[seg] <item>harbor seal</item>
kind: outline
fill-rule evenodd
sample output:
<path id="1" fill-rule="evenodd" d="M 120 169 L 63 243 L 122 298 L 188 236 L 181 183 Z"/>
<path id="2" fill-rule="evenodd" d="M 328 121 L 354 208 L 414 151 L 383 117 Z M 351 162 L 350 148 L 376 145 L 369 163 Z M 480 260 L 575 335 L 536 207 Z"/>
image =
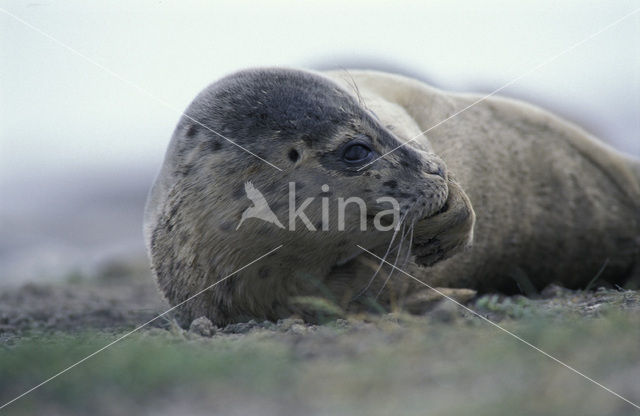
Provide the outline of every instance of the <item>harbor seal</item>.
<path id="1" fill-rule="evenodd" d="M 362 247 L 403 267 L 432 286 L 511 292 L 558 283 L 571 287 L 585 286 L 595 275 L 618 284 L 637 272 L 640 255 L 640 164 L 600 143 L 576 127 L 526 103 L 492 97 L 478 103 L 423 135 L 419 134 L 476 101 L 478 96 L 446 93 L 405 77 L 371 71 L 321 72 L 276 68 L 243 70 L 211 84 L 193 100 L 178 123 L 146 205 L 144 233 L 153 272 L 164 295 L 177 309 L 182 326 L 203 315 L 219 325 L 251 319 L 279 319 L 295 314 L 315 320 L 318 312 L 307 300 L 318 296 L 347 311 L 400 308 L 420 313 L 414 302 L 426 288 L 408 279 L 391 278 L 391 269 L 363 251 Z M 214 287 L 180 304 L 218 281 Z"/>

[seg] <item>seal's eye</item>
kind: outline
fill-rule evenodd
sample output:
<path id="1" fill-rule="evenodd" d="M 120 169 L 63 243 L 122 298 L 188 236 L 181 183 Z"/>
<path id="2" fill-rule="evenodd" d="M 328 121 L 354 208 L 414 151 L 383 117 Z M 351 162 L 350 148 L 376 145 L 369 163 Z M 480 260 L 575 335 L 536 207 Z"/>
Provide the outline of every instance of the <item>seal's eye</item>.
<path id="1" fill-rule="evenodd" d="M 356 163 L 365 161 L 369 159 L 372 154 L 372 150 L 367 146 L 361 143 L 355 143 L 347 146 L 344 151 L 342 158 L 349 163 Z"/>

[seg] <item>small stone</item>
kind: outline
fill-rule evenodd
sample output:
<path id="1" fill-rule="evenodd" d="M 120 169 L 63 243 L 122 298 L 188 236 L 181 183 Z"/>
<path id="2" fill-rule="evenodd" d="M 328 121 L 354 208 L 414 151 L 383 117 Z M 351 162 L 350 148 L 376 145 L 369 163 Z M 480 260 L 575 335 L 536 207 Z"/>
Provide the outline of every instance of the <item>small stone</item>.
<path id="1" fill-rule="evenodd" d="M 305 326 L 297 323 L 292 325 L 291 326 L 289 329 L 290 332 L 296 334 L 305 334 L 308 330 L 309 329 Z"/>
<path id="2" fill-rule="evenodd" d="M 303 325 L 304 323 L 305 322 L 301 319 L 295 318 L 285 318 L 287 319 L 282 319 L 278 320 L 277 324 L 278 328 L 282 331 L 286 331 L 290 329 L 293 325 L 298 324 Z"/>
<path id="3" fill-rule="evenodd" d="M 260 324 L 259 325 L 260 328 L 267 330 L 273 331 L 277 329 L 277 327 L 275 323 L 274 322 L 265 320 Z"/>
<path id="4" fill-rule="evenodd" d="M 256 328 L 258 328 L 261 326 L 254 320 L 249 320 L 251 321 L 232 324 L 227 325 L 222 331 L 223 333 L 230 334 L 244 334 L 249 332 Z"/>
<path id="5" fill-rule="evenodd" d="M 206 317 L 202 316 L 192 321 L 188 331 L 191 333 L 197 334 L 205 337 L 210 337 L 214 335 L 216 331 L 214 326 L 212 322 Z"/>
<path id="6" fill-rule="evenodd" d="M 564 288 L 555 284 L 550 284 L 543 289 L 540 294 L 543 299 L 546 299 L 558 297 L 564 295 L 567 291 L 568 290 Z"/>
<path id="7" fill-rule="evenodd" d="M 459 306 L 452 302 L 447 299 L 443 299 L 429 312 L 429 316 L 435 321 L 445 323 L 452 323 L 458 318 L 459 314 Z"/>
<path id="8" fill-rule="evenodd" d="M 348 328 L 350 325 L 348 321 L 344 319 L 340 318 L 337 318 L 335 322 L 335 326 L 338 328 Z"/>

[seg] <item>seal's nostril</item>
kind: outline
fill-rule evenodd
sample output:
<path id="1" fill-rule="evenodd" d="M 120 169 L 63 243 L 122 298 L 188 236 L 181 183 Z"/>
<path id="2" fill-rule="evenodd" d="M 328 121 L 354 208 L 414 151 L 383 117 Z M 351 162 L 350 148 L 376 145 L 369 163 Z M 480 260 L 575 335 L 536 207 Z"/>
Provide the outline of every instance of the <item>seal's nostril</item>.
<path id="1" fill-rule="evenodd" d="M 430 163 L 427 167 L 427 172 L 430 174 L 439 176 L 446 179 L 446 173 L 444 168 L 442 165 L 435 163 Z"/>

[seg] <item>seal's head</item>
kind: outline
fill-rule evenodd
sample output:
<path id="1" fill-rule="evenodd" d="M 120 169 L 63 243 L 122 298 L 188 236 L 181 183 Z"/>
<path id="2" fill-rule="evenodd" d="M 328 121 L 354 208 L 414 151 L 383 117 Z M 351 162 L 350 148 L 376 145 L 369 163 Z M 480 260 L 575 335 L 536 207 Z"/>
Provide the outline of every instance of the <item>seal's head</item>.
<path id="1" fill-rule="evenodd" d="M 424 264 L 440 259 L 469 241 L 473 222 L 473 213 L 464 193 L 448 178 L 445 164 L 420 143 L 405 145 L 353 94 L 322 75 L 306 71 L 283 69 L 256 69 L 235 73 L 211 85 L 195 98 L 178 124 L 167 152 L 163 168 L 152 191 L 146 209 L 145 228 L 152 265 L 169 300 L 176 303 L 281 244 L 279 252 L 243 272 L 234 284 L 220 285 L 209 300 L 217 317 L 234 315 L 273 317 L 287 296 L 306 292 L 309 278 L 320 282 L 332 268 L 362 253 L 357 244 L 373 250 L 386 246 L 400 223 L 417 225 L 416 248 Z M 450 227 L 458 230 L 451 244 L 442 244 Z"/>

